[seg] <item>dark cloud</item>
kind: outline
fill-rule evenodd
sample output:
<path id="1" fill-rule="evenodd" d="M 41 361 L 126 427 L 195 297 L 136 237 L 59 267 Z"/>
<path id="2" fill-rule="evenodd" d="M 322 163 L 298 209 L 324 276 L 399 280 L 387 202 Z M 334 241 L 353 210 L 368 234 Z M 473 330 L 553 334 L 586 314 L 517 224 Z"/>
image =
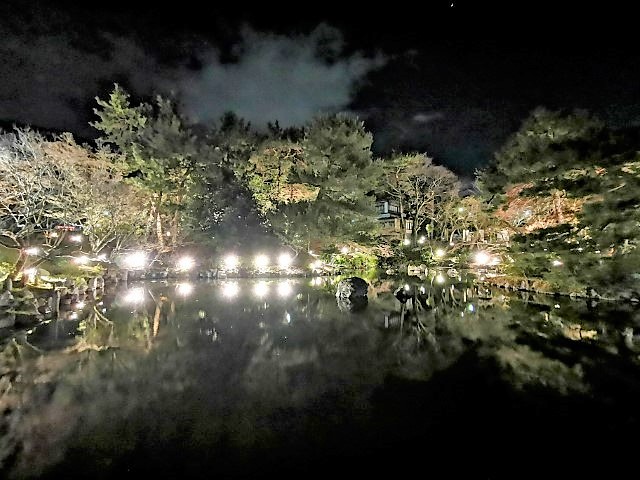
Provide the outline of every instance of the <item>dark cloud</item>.
<path id="1" fill-rule="evenodd" d="M 148 92 L 164 83 L 171 73 L 161 66 L 136 43 L 124 37 L 117 37 L 104 33 L 100 35 L 100 40 L 106 48 L 99 52 L 87 50 L 75 44 L 69 35 L 61 33 L 56 35 L 6 36 L 0 44 L 0 64 L 4 66 L 0 71 L 0 120 L 13 121 L 45 128 L 64 130 L 85 134 L 89 132 L 89 122 L 94 97 L 105 89 L 105 85 L 121 80 L 136 91 Z"/>
<path id="2" fill-rule="evenodd" d="M 116 81 L 135 95 L 146 96 L 156 93 L 174 94 L 192 120 L 206 122 L 214 120 L 226 111 L 233 111 L 259 127 L 276 120 L 283 126 L 302 124 L 318 113 L 346 109 L 368 72 L 384 65 L 386 59 L 381 54 L 366 56 L 358 52 L 345 53 L 343 36 L 340 31 L 325 24 L 319 25 L 309 32 L 290 35 L 261 32 L 245 25 L 233 43 L 218 49 L 208 41 L 185 43 L 172 49 L 182 54 L 180 61 L 166 62 L 159 58 L 168 51 L 155 51 L 138 37 L 99 30 L 84 34 L 84 39 L 73 29 L 71 20 L 58 19 L 58 28 L 32 29 L 26 23 L 20 28 L 4 32 L 0 52 L 0 120 L 59 130 L 67 130 L 87 137 L 95 133 L 88 124 L 93 118 L 92 110 L 96 96 L 104 97 Z"/>
<path id="3" fill-rule="evenodd" d="M 308 34 L 288 36 L 259 32 L 247 27 L 243 29 L 242 40 L 233 49 L 238 59 L 232 63 L 223 63 L 216 49 L 200 53 L 198 58 L 203 67 L 197 72 L 185 72 L 181 77 L 178 88 L 187 113 L 198 121 L 210 121 L 216 119 L 229 109 L 259 127 L 276 120 L 283 126 L 300 125 L 318 113 L 345 109 L 353 99 L 357 87 L 371 70 L 382 67 L 386 61 L 382 54 L 367 58 L 358 52 L 343 56 L 344 43 L 341 32 L 329 26 L 321 24 Z"/>

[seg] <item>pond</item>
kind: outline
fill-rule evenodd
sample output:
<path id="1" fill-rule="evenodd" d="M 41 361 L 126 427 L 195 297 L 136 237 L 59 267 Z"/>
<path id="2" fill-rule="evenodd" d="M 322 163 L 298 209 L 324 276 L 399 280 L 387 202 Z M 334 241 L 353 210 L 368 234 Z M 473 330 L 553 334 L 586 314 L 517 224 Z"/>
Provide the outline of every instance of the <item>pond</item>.
<path id="1" fill-rule="evenodd" d="M 493 290 L 456 277 L 437 276 L 434 281 L 394 278 L 372 281 L 366 307 L 352 312 L 336 303 L 334 278 L 208 280 L 190 283 L 136 282 L 107 289 L 98 301 L 27 331 L 16 332 L 3 340 L 0 385 L 1 429 L 0 472 L 8 478 L 112 478 L 150 476 L 173 478 L 242 478 L 273 475 L 315 478 L 339 475 L 378 477 L 427 474 L 440 478 L 520 478 L 539 475 L 625 472 L 632 464 L 640 407 L 640 337 L 634 335 L 640 325 L 640 311 L 633 306 Z"/>

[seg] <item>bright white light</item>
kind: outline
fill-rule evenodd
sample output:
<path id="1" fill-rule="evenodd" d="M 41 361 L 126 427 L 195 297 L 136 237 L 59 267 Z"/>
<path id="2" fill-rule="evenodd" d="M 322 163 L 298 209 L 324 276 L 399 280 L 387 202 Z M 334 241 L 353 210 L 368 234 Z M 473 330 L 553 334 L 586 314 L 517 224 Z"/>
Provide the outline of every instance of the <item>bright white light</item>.
<path id="1" fill-rule="evenodd" d="M 458 213 L 459 211 L 460 213 L 464 211 L 464 208 L 463 207 L 459 207 L 458 209 Z"/>
<path id="2" fill-rule="evenodd" d="M 421 236 L 418 240 L 418 243 L 422 244 L 425 243 L 426 239 L 426 237 L 425 236 Z"/>
<path id="3" fill-rule="evenodd" d="M 70 236 L 70 240 L 77 243 L 81 243 L 83 239 L 83 236 L 79 234 L 75 234 Z"/>
<path id="4" fill-rule="evenodd" d="M 442 274 L 438 274 L 435 278 L 436 283 L 441 284 L 445 283 L 445 278 Z"/>
<path id="5" fill-rule="evenodd" d="M 293 259 L 292 258 L 289 254 L 285 253 L 284 253 L 279 256 L 278 262 L 279 266 L 281 269 L 285 269 L 289 268 L 292 263 Z"/>
<path id="6" fill-rule="evenodd" d="M 125 257 L 124 262 L 127 267 L 133 269 L 138 269 L 142 268 L 146 265 L 147 261 L 147 254 L 144 252 L 134 252 Z"/>
<path id="7" fill-rule="evenodd" d="M 32 267 L 34 268 L 29 268 L 24 270 L 24 274 L 28 275 L 29 281 L 33 281 L 35 278 L 38 270 L 36 269 L 38 268 Z"/>
<path id="8" fill-rule="evenodd" d="M 426 290 L 424 286 L 421 286 L 420 289 L 419 288 L 421 294 L 425 294 L 426 292 Z"/>
<path id="9" fill-rule="evenodd" d="M 179 283 L 176 287 L 176 292 L 180 295 L 184 297 L 185 297 L 191 294 L 193 290 L 193 285 L 189 283 Z"/>
<path id="10" fill-rule="evenodd" d="M 188 271 L 192 269 L 195 265 L 195 260 L 191 257 L 187 256 L 180 258 L 177 262 L 177 269 L 181 271 Z"/>
<path id="11" fill-rule="evenodd" d="M 266 282 L 261 281 L 261 282 L 256 283 L 254 287 L 254 293 L 257 297 L 261 298 L 265 297 L 268 293 L 269 292 L 269 288 Z"/>
<path id="12" fill-rule="evenodd" d="M 349 252 L 349 248 L 347 246 L 343 246 L 340 251 L 341 251 L 342 254 L 347 254 Z"/>
<path id="13" fill-rule="evenodd" d="M 410 286 L 407 284 L 404 285 L 404 290 L 407 291 L 411 290 L 410 289 Z"/>
<path id="14" fill-rule="evenodd" d="M 411 240 L 409 239 L 404 239 L 404 245 L 409 245 L 411 244 Z"/>
<path id="15" fill-rule="evenodd" d="M 222 286 L 222 293 L 225 297 L 230 299 L 235 297 L 238 295 L 239 291 L 239 286 L 237 282 L 225 282 Z"/>
<path id="16" fill-rule="evenodd" d="M 107 259 L 107 255 L 104 253 L 102 253 L 97 256 L 97 259 L 101 261 L 105 261 Z"/>
<path id="17" fill-rule="evenodd" d="M 557 260 L 553 260 L 552 263 L 553 266 L 559 266 L 563 265 L 563 262 L 559 260 L 555 259 Z"/>
<path id="18" fill-rule="evenodd" d="M 24 250 L 27 255 L 36 255 L 39 253 L 40 249 L 37 247 L 30 247 Z"/>
<path id="19" fill-rule="evenodd" d="M 467 308 L 469 312 L 474 312 L 475 309 L 473 304 L 469 304 Z"/>
<path id="20" fill-rule="evenodd" d="M 78 309 L 83 309 L 85 306 L 85 302 L 81 301 L 75 304 L 75 308 Z"/>
<path id="21" fill-rule="evenodd" d="M 229 270 L 233 270 L 234 269 L 238 266 L 239 260 L 237 256 L 232 254 L 225 256 L 224 263 L 224 265 L 225 269 Z"/>
<path id="22" fill-rule="evenodd" d="M 278 294 L 278 295 L 282 297 L 286 297 L 290 295 L 292 292 L 292 286 L 288 281 L 284 281 L 279 283 L 277 288 Z"/>
<path id="23" fill-rule="evenodd" d="M 323 264 L 324 263 L 320 260 L 316 260 L 310 264 L 310 268 L 313 269 L 318 269 L 322 268 Z"/>
<path id="24" fill-rule="evenodd" d="M 269 259 L 266 255 L 262 254 L 261 255 L 257 255 L 254 260 L 254 262 L 256 267 L 259 271 L 263 271 L 267 269 L 269 265 Z"/>
<path id="25" fill-rule="evenodd" d="M 84 265 L 88 263 L 90 259 L 89 258 L 88 256 L 84 255 L 79 257 L 74 258 L 73 262 L 80 265 Z"/>
<path id="26" fill-rule="evenodd" d="M 474 259 L 476 264 L 479 265 L 486 265 L 490 263 L 491 261 L 491 257 L 487 252 L 481 251 L 476 253 Z"/>
<path id="27" fill-rule="evenodd" d="M 285 318 L 286 323 L 291 323 L 291 317 L 289 313 L 287 312 L 286 311 Z"/>
<path id="28" fill-rule="evenodd" d="M 57 238 L 59 236 L 58 232 L 52 231 L 48 233 L 48 237 L 53 238 Z"/>
<path id="29" fill-rule="evenodd" d="M 440 248 L 435 251 L 435 256 L 438 257 L 443 257 L 445 255 L 445 251 L 442 249 Z"/>
<path id="30" fill-rule="evenodd" d="M 315 277 L 310 281 L 311 286 L 320 286 L 323 284 L 323 280 L 322 277 Z"/>
<path id="31" fill-rule="evenodd" d="M 136 304 L 144 302 L 145 297 L 145 291 L 143 287 L 136 287 L 129 290 L 126 294 L 124 299 L 126 303 L 132 304 Z"/>

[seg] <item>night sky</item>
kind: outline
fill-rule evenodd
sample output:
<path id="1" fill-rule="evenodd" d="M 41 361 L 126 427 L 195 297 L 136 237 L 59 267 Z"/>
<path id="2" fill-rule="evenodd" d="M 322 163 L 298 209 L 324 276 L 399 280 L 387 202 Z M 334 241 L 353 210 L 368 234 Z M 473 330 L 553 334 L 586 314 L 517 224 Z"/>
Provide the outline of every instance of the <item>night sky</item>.
<path id="1" fill-rule="evenodd" d="M 0 20 L 0 122 L 6 127 L 15 122 L 41 128 L 70 131 L 82 139 L 90 139 L 97 133 L 87 124 L 94 119 L 95 96 L 104 97 L 116 81 L 141 99 L 156 93 L 173 96 L 191 120 L 204 123 L 215 121 L 224 111 L 233 110 L 259 128 L 276 119 L 283 126 L 302 124 L 320 111 L 345 111 L 357 113 L 374 136 L 376 154 L 383 155 L 393 151 L 422 151 L 465 177 L 484 164 L 534 107 L 587 109 L 615 127 L 640 124 L 640 55 L 635 45 L 632 7 L 619 4 L 540 2 L 386 2 L 380 6 L 347 6 L 348 2 L 331 2 L 224 5 L 186 0 L 164 5 L 144 2 L 48 2 L 10 0 L 2 2 Z"/>

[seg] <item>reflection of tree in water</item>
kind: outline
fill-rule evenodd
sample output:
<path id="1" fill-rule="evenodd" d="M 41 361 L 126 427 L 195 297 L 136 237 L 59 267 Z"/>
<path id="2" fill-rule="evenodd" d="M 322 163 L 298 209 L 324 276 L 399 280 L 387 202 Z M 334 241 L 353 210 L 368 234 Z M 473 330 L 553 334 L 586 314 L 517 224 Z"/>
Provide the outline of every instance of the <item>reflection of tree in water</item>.
<path id="1" fill-rule="evenodd" d="M 636 309 L 621 305 L 600 305 L 596 309 L 591 302 L 580 301 L 522 292 L 513 293 L 458 281 L 454 278 L 443 282 L 410 282 L 395 291 L 395 305 L 378 318 L 384 318 L 384 323 L 378 322 L 380 327 L 398 331 L 395 347 L 401 355 L 405 375 L 414 378 L 445 369 L 455 362 L 464 352 L 473 351 L 481 358 L 492 359 L 501 369 L 506 380 L 518 388 L 539 387 L 550 388 L 562 393 L 583 392 L 589 388 L 587 371 L 589 367 L 596 369 L 604 362 L 615 364 L 614 357 L 619 355 L 634 364 L 639 364 L 640 341 L 633 341 L 633 331 L 627 326 L 640 318 Z M 431 372 L 424 369 L 425 362 L 434 366 Z"/>
<path id="2" fill-rule="evenodd" d="M 499 368 L 505 381 L 519 389 L 546 388 L 563 394 L 584 392 L 597 378 L 593 372 L 597 363 L 609 362 L 604 374 L 621 372 L 623 361 L 636 365 L 639 349 L 628 329 L 638 318 L 635 310 L 616 307 L 617 317 L 611 318 L 611 311 L 552 297 L 514 294 L 450 279 L 441 283 L 407 281 L 406 299 L 403 303 L 393 294 L 400 285 L 372 285 L 368 306 L 363 312 L 342 312 L 333 294 L 308 287 L 298 289 L 289 297 L 248 298 L 250 292 L 241 291 L 235 300 L 223 300 L 205 285 L 197 303 L 177 294 L 174 285 L 150 284 L 143 300 L 133 305 L 116 300 L 81 321 L 72 344 L 45 354 L 23 345 L 19 351 L 5 347 L 0 388 L 5 434 L 0 441 L 0 460 L 8 462 L 19 449 L 16 464 L 25 471 L 36 472 L 62 459 L 90 467 L 92 462 L 117 455 L 124 463 L 130 454 L 158 458 L 156 450 L 184 445 L 186 458 L 197 464 L 196 452 L 207 448 L 212 456 L 225 445 L 248 449 L 306 441 L 311 431 L 318 442 L 328 437 L 339 422 L 363 423 L 369 414 L 369 400 L 388 375 L 423 381 L 456 365 L 463 358 L 475 358 Z"/>

